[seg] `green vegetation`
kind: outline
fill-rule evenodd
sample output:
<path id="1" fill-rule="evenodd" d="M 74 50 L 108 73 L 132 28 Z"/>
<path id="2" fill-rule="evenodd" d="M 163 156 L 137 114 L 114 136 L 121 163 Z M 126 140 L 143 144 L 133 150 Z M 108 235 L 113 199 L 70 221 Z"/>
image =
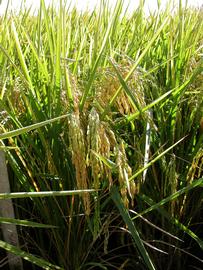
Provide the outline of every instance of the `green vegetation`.
<path id="1" fill-rule="evenodd" d="M 2 255 L 5 250 L 22 257 L 25 269 L 119 269 L 203 269 L 202 251 L 203 247 L 202 223 L 203 173 L 203 62 L 202 56 L 203 40 L 203 14 L 202 9 L 183 8 L 180 0 L 178 8 L 172 11 L 172 2 L 163 10 L 158 10 L 147 17 L 144 12 L 144 1 L 140 1 L 139 8 L 130 14 L 123 10 L 123 1 L 119 0 L 114 8 L 110 8 L 107 1 L 101 0 L 100 7 L 92 12 L 80 12 L 75 9 L 71 10 L 66 1 L 61 0 L 58 8 L 46 7 L 42 0 L 37 16 L 32 15 L 30 9 L 22 10 L 17 14 L 6 13 L 0 17 L 0 152 L 5 150 L 12 193 L 0 194 L 0 200 L 13 198 L 16 219 L 0 217 L 0 223 L 10 223 L 18 225 L 18 236 L 21 247 L 15 247 L 1 239 L 0 244 Z"/>

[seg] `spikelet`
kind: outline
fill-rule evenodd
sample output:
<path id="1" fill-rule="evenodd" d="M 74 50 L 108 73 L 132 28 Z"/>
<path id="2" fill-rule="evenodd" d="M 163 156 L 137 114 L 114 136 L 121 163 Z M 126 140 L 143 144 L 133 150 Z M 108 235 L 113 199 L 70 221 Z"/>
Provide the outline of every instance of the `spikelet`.
<path id="1" fill-rule="evenodd" d="M 100 126 L 99 132 L 100 142 L 100 149 L 99 149 L 101 156 L 105 157 L 106 159 L 110 160 L 111 156 L 111 152 L 114 150 L 116 143 L 116 139 L 114 134 L 106 123 L 102 122 Z M 112 173 L 110 168 L 104 165 L 103 167 L 103 171 L 104 175 L 108 179 L 109 187 L 109 188 L 111 187 L 113 183 L 112 178 Z"/>
<path id="2" fill-rule="evenodd" d="M 93 187 L 96 189 L 100 188 L 99 187 L 99 180 L 101 171 L 102 164 L 100 164 L 100 163 L 91 150 L 95 151 L 97 153 L 99 152 L 99 148 L 100 140 L 98 132 L 100 124 L 99 117 L 99 116 L 95 109 L 93 108 L 92 108 L 89 115 L 87 131 L 87 136 L 88 154 L 88 160 L 87 162 L 90 167 L 91 167 L 92 171 L 92 175 L 94 183 L 93 182 Z"/>
<path id="3" fill-rule="evenodd" d="M 202 177 L 203 173 L 203 150 L 201 147 L 193 159 L 191 166 L 189 169 L 186 179 L 187 182 L 191 184 L 194 180 L 199 178 Z M 184 212 L 185 208 L 187 204 L 186 203 L 187 195 L 185 195 L 183 199 L 182 205 L 180 209 L 180 215 L 182 216 Z"/>
<path id="4" fill-rule="evenodd" d="M 170 194 L 174 194 L 176 191 L 177 193 L 178 177 L 176 170 L 176 158 L 174 154 L 171 157 L 169 162 L 167 166 L 166 173 L 166 178 L 167 180 L 164 186 L 164 197 L 166 197 L 170 195 Z M 173 199 L 170 203 L 170 211 L 173 216 L 174 216 L 175 212 L 175 208 L 177 204 L 178 203 L 174 200 Z"/>
<path id="5" fill-rule="evenodd" d="M 75 112 L 70 115 L 68 124 L 69 126 L 69 136 L 70 144 L 72 152 L 72 161 L 75 167 L 76 175 L 77 188 L 80 189 L 87 189 L 88 187 L 88 177 L 86 163 L 86 150 L 84 138 L 84 134 L 83 130 L 81 126 L 79 115 L 79 114 Z M 89 215 L 90 213 L 90 197 L 89 193 L 84 193 L 82 196 L 86 214 Z"/>
<path id="6" fill-rule="evenodd" d="M 88 156 L 88 164 L 91 168 L 93 179 L 93 187 L 97 190 L 100 186 L 100 179 L 102 179 L 107 178 L 109 182 L 110 185 L 112 185 L 112 178 L 111 171 L 95 154 L 95 153 L 107 159 L 110 159 L 111 152 L 116 142 L 115 137 L 113 133 L 109 128 L 107 124 L 101 121 L 100 122 L 99 115 L 94 107 L 92 108 L 89 115 L 88 120 L 87 134 Z"/>
<path id="7" fill-rule="evenodd" d="M 201 148 L 200 148 L 193 160 L 190 168 L 187 175 L 187 182 L 192 183 L 194 179 L 196 179 L 200 178 L 203 174 L 203 149 Z"/>
<path id="8" fill-rule="evenodd" d="M 25 100 L 25 87 L 24 87 L 22 82 L 21 82 L 18 77 L 14 82 L 13 86 L 12 91 L 7 91 L 6 94 L 8 99 L 13 105 L 13 106 L 17 112 L 18 115 L 23 117 L 26 111 Z"/>
<path id="9" fill-rule="evenodd" d="M 100 86 L 98 86 L 97 98 L 102 107 L 106 107 L 114 94 L 115 94 L 120 86 L 120 82 L 113 68 L 108 68 L 103 70 L 103 74 L 102 75 L 104 79 L 100 82 Z M 135 71 L 128 80 L 127 84 L 132 93 L 140 106 L 140 107 L 144 107 L 146 105 L 145 102 L 144 96 L 143 83 L 137 71 Z M 114 105 L 116 108 L 122 115 L 129 114 L 133 113 L 137 111 L 136 107 L 127 95 L 123 89 L 118 96 Z M 127 65 L 123 66 L 119 66 L 117 65 L 118 70 L 124 79 L 128 74 L 131 68 L 131 66 Z"/>
<path id="10" fill-rule="evenodd" d="M 134 195 L 138 192 L 134 181 L 129 181 L 129 179 L 132 175 L 132 170 L 128 163 L 127 157 L 125 152 L 124 141 L 117 142 L 114 132 L 110 128 L 106 122 L 100 121 L 99 116 L 95 108 L 92 108 L 89 115 L 88 122 L 87 134 L 88 156 L 88 165 L 91 169 L 93 181 L 93 188 L 100 189 L 101 181 L 108 178 L 109 189 L 113 183 L 112 177 L 112 173 L 111 169 L 102 162 L 95 154 L 95 152 L 104 158 L 110 160 L 112 154 L 114 154 L 118 177 L 118 183 L 120 187 L 121 196 L 122 196 L 125 206 L 128 207 L 130 198 L 133 205 Z"/>
<path id="11" fill-rule="evenodd" d="M 134 181 L 129 181 L 129 179 L 132 175 L 132 170 L 127 161 L 127 159 L 124 146 L 124 142 L 122 140 L 118 146 L 117 144 L 116 151 L 116 163 L 118 167 L 118 180 L 119 182 L 121 195 L 124 203 L 127 208 L 128 208 L 129 205 L 128 194 L 131 199 L 133 204 L 134 195 L 136 194 L 136 187 Z"/>

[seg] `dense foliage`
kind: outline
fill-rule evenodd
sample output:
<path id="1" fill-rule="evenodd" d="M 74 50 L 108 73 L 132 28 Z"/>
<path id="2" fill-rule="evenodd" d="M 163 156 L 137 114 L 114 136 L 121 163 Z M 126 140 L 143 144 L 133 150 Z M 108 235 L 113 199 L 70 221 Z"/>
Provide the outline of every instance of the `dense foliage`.
<path id="1" fill-rule="evenodd" d="M 13 249 L 1 240 L 0 247 L 21 256 L 28 261 L 24 266 L 30 269 L 193 269 L 202 269 L 203 263 L 202 252 L 203 246 L 202 235 L 203 131 L 203 67 L 202 63 L 203 31 L 203 14 L 201 9 L 182 8 L 181 1 L 174 11 L 170 2 L 164 10 L 159 9 L 147 17 L 144 12 L 144 1 L 140 1 L 139 7 L 131 14 L 123 10 L 123 1 L 117 1 L 115 8 L 110 8 L 107 1 L 101 1 L 99 8 L 91 12 L 79 12 L 61 1 L 57 10 L 52 6 L 46 8 L 42 0 L 38 13 L 34 16 L 29 9 L 13 14 L 7 11 L 0 19 L 0 146 L 6 153 L 11 187 L 13 192 L 38 192 L 39 197 L 20 198 L 16 195 L 13 200 L 17 218 L 55 226 L 48 228 L 18 227 L 21 249 Z M 69 195 L 54 196 L 45 197 L 40 195 L 40 191 L 70 191 Z M 27 257 L 23 251 L 38 257 L 44 260 L 35 260 L 33 256 Z M 80 195 L 70 192 L 74 190 L 81 190 Z"/>

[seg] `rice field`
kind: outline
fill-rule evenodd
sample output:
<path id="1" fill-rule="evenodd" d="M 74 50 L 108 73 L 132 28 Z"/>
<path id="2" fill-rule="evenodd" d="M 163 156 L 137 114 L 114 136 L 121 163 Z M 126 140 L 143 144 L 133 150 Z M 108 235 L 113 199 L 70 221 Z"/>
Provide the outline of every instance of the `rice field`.
<path id="1" fill-rule="evenodd" d="M 98 9 L 82 12 L 70 7 L 69 2 L 60 0 L 58 7 L 48 6 L 41 0 L 39 12 L 34 15 L 30 9 L 22 9 L 18 13 L 7 10 L 0 18 L 0 225 L 0 269 L 44 269 L 85 270 L 98 269 L 137 270 L 203 269 L 202 201 L 203 193 L 203 9 L 183 7 L 181 0 L 175 10 L 171 0 L 164 9 L 159 9 L 146 16 L 144 9 L 144 1 L 140 1 L 139 7 L 131 13 L 124 9 L 123 0 L 118 0 L 112 8 L 106 0 L 101 0 Z"/>

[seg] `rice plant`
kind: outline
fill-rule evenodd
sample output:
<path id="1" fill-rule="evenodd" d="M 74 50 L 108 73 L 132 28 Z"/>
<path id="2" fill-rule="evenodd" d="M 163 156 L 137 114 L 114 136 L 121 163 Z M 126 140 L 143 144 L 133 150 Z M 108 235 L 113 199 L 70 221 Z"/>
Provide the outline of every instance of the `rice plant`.
<path id="1" fill-rule="evenodd" d="M 21 9 L 18 13 L 7 10 L 0 18 L 0 150 L 5 152 L 11 189 L 11 193 L 0 193 L 0 200 L 12 199 L 16 218 L 0 217 L 1 224 L 17 224 L 20 247 L 1 240 L 0 266 L 8 267 L 5 250 L 23 258 L 24 269 L 187 269 L 201 269 L 203 264 L 202 251 L 203 247 L 201 225 L 202 221 L 203 141 L 203 65 L 202 61 L 203 21 L 202 9 L 183 7 L 181 0 L 175 10 L 171 1 L 164 10 L 159 9 L 147 16 L 144 11 L 144 1 L 131 13 L 123 8 L 124 4 L 123 0 L 118 0 L 112 8 L 107 1 L 101 0 L 99 7 L 91 11 L 79 12 L 75 7 L 71 8 L 68 1 L 61 1 L 57 7 L 53 4 L 46 8 L 44 0 L 40 0 L 40 8 L 35 15 L 30 9 Z"/>

